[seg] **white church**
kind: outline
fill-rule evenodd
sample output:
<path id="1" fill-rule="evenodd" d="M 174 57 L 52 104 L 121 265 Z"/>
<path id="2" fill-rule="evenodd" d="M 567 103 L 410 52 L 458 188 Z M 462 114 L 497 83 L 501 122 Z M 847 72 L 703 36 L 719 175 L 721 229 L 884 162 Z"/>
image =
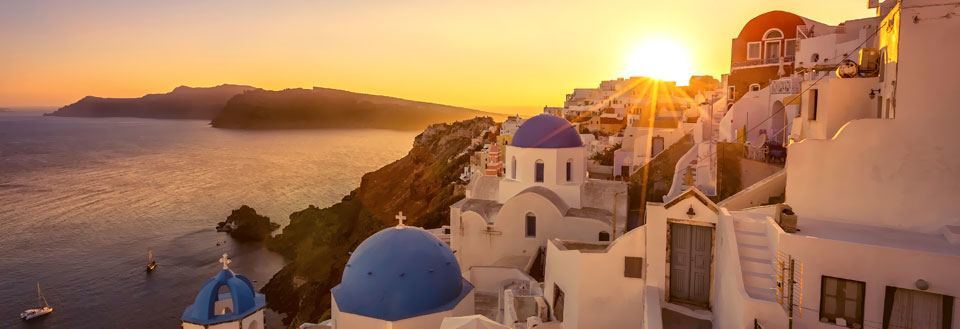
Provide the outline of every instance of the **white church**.
<path id="1" fill-rule="evenodd" d="M 229 268 L 230 260 L 224 253 L 220 261 L 223 265 L 223 269 L 203 284 L 196 297 L 194 303 L 186 308 L 181 317 L 182 329 L 264 329 L 264 310 L 266 306 L 265 295 L 256 292 L 251 281 L 242 275 L 236 274 Z"/>
<path id="2" fill-rule="evenodd" d="M 610 241 L 626 228 L 627 186 L 621 182 L 588 179 L 586 172 L 587 154 L 579 135 L 574 127 L 563 118 L 543 114 L 527 119 L 514 135 L 512 143 L 506 146 L 503 162 L 507 169 L 504 177 L 493 175 L 478 176 L 467 187 L 466 198 L 451 206 L 450 219 L 450 246 L 456 253 L 463 271 L 475 266 L 507 266 L 529 271 L 540 252 L 544 250 L 548 238 L 561 238 L 595 242 Z"/>

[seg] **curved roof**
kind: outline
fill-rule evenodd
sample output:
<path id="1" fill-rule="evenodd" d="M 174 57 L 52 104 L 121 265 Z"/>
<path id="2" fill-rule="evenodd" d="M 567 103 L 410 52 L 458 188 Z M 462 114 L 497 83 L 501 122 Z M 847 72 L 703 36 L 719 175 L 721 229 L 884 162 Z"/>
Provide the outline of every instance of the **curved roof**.
<path id="1" fill-rule="evenodd" d="M 561 214 L 566 214 L 570 207 L 564 201 L 561 197 L 551 190 L 545 187 L 541 186 L 532 186 L 521 191 L 516 195 L 521 195 L 527 193 L 531 193 L 536 194 L 551 202 L 557 209 Z"/>
<path id="2" fill-rule="evenodd" d="M 193 304 L 187 307 L 182 314 L 181 321 L 202 325 L 206 325 L 234 321 L 242 319 L 266 306 L 265 298 L 263 294 L 256 293 L 250 280 L 243 276 L 236 274 L 228 269 L 223 269 L 215 276 L 207 280 L 201 288 Z M 217 300 L 232 299 L 231 313 L 216 316 L 214 306 Z M 229 287 L 229 293 L 219 294 L 219 289 L 224 286 Z"/>
<path id="3" fill-rule="evenodd" d="M 796 26 L 805 25 L 806 21 L 802 17 L 792 13 L 784 11 L 774 10 L 757 16 L 748 21 L 741 30 L 738 36 L 738 39 L 761 40 L 765 32 L 772 28 L 777 28 L 784 32 L 784 38 L 788 39 L 796 37 Z"/>
<path id="4" fill-rule="evenodd" d="M 560 148 L 579 147 L 583 146 L 582 142 L 578 133 L 574 127 L 566 119 L 546 114 L 542 114 L 533 117 L 525 121 L 520 127 L 514 135 L 512 141 L 512 146 L 527 148 Z"/>
<path id="5" fill-rule="evenodd" d="M 399 226 L 382 230 L 363 241 L 352 254 L 344 270 L 341 283 L 331 290 L 340 311 L 388 321 L 394 321 L 453 309 L 474 287 L 461 276 L 460 267 L 449 247 L 433 235 L 420 228 Z"/>

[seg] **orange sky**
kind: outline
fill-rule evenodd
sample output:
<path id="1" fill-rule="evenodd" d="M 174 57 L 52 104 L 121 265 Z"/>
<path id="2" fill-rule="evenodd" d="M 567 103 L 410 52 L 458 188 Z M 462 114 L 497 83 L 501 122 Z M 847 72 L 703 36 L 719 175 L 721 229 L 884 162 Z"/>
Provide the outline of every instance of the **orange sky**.
<path id="1" fill-rule="evenodd" d="M 865 1 L 810 0 L 756 0 L 586 1 L 330 0 L 224 1 L 45 0 L 0 2 L 0 106 L 63 106 L 86 95 L 133 97 L 152 92 L 166 92 L 179 85 L 208 86 L 226 83 L 248 84 L 269 89 L 320 86 L 505 112 L 537 113 L 543 105 L 561 105 L 564 94 L 574 87 L 593 87 L 601 80 L 619 77 L 638 63 L 630 63 L 631 52 L 650 39 L 674 41 L 688 51 L 693 73 L 718 75 L 728 70 L 730 41 L 749 18 L 773 9 L 787 10 L 829 24 L 872 15 Z"/>

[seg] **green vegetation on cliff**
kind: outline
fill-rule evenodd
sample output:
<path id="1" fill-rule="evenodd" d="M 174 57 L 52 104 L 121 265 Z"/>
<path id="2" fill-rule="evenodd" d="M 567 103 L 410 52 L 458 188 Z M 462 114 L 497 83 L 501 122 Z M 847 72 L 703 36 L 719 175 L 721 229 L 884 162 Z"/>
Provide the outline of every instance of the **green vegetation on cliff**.
<path id="1" fill-rule="evenodd" d="M 628 196 L 629 212 L 628 223 L 635 225 L 642 224 L 646 202 L 662 202 L 664 197 L 669 191 L 672 184 L 676 164 L 694 145 L 692 136 L 688 134 L 672 145 L 636 171 L 629 178 Z"/>
<path id="2" fill-rule="evenodd" d="M 410 152 L 399 160 L 363 176 L 360 186 L 338 203 L 326 208 L 311 206 L 290 215 L 290 224 L 267 243 L 269 248 L 284 255 L 290 262 L 270 280 L 262 290 L 266 294 L 268 305 L 273 309 L 286 315 L 285 323 L 315 322 L 329 315 L 330 291 L 339 281 L 350 252 L 366 238 L 379 230 L 396 224 L 395 216 L 400 210 L 409 217 L 407 224 L 429 228 L 438 227 L 447 221 L 450 205 L 464 197 L 463 188 L 459 184 L 459 174 L 469 162 L 469 153 L 464 151 L 472 148 L 471 140 L 494 125 L 493 119 L 484 117 L 448 124 L 434 124 L 417 136 Z"/>

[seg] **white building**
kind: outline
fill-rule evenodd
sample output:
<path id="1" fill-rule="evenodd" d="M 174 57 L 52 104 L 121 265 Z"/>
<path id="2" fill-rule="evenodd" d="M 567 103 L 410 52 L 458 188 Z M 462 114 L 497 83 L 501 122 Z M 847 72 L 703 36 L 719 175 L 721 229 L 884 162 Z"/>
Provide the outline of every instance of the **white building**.
<path id="1" fill-rule="evenodd" d="M 955 77 L 960 76 L 960 63 L 952 60 L 960 50 L 960 20 L 953 18 L 959 5 L 931 0 L 902 0 L 881 4 L 877 51 L 881 59 L 880 72 L 803 82 L 802 104 L 795 104 L 800 122 L 784 170 L 717 204 L 695 188 L 673 193 L 662 203 L 646 203 L 644 224 L 622 234 L 625 185 L 588 180 L 584 174 L 584 148 L 574 128 L 563 119 L 545 115 L 532 118 L 519 128 L 505 155 L 506 177 L 480 177 L 471 182 L 465 199 L 451 206 L 450 240 L 457 259 L 443 243 L 417 228 L 389 228 L 371 237 L 352 255 L 342 283 L 334 292 L 334 328 L 426 328 L 499 327 L 489 320 L 514 328 L 639 328 L 650 329 L 698 327 L 729 328 L 960 328 L 960 280 L 960 204 L 955 201 L 960 192 L 960 130 L 953 128 L 960 119 L 960 95 Z M 541 255 L 545 263 L 542 287 L 525 273 Z M 757 206 L 784 193 L 786 203 Z M 723 104 L 703 105 L 716 111 Z M 703 115 L 698 126 L 706 132 Z"/>
<path id="2" fill-rule="evenodd" d="M 203 284 L 196 297 L 194 303 L 186 308 L 181 316 L 182 328 L 187 329 L 215 328 L 220 329 L 264 329 L 264 310 L 266 306 L 265 295 L 257 293 L 249 279 L 230 270 L 228 266 L 231 262 L 225 253 L 220 261 L 223 265 L 223 269 Z"/>
<path id="3" fill-rule="evenodd" d="M 662 204 L 647 203 L 646 222 L 608 245 L 551 239 L 547 254 L 545 296 L 554 311 L 551 318 L 563 328 L 662 328 L 677 325 L 666 317 L 668 311 L 721 328 L 960 328 L 956 298 L 960 293 L 960 225 L 958 203 L 950 201 L 960 194 L 960 148 L 950 146 L 960 135 L 960 131 L 949 127 L 959 121 L 957 83 L 950 79 L 960 73 L 960 64 L 950 60 L 960 48 L 960 43 L 942 42 L 960 33 L 960 20 L 945 18 L 957 5 L 924 0 L 903 0 L 887 11 L 880 30 L 880 52 L 884 65 L 880 77 L 831 78 L 809 86 L 831 96 L 798 106 L 800 118 L 812 121 L 831 119 L 824 131 L 836 129 L 832 135 L 805 127 L 803 139 L 791 145 L 785 170 L 716 205 L 696 190 L 687 190 Z M 742 208 L 785 192 L 787 205 Z M 869 89 L 851 92 L 850 85 L 881 83 L 871 99 Z M 862 103 L 871 104 L 870 111 L 857 107 Z M 854 117 L 843 124 L 844 115 Z"/>
<path id="4" fill-rule="evenodd" d="M 618 182 L 594 180 L 586 178 L 586 151 L 576 130 L 564 119 L 547 115 L 539 115 L 526 121 L 517 132 L 511 145 L 507 146 L 505 154 L 506 173 L 503 177 L 479 176 L 468 185 L 467 198 L 451 206 L 451 246 L 456 252 L 464 272 L 474 266 L 503 265 L 528 270 L 550 237 L 594 241 L 610 240 L 626 226 L 626 185 Z"/>

